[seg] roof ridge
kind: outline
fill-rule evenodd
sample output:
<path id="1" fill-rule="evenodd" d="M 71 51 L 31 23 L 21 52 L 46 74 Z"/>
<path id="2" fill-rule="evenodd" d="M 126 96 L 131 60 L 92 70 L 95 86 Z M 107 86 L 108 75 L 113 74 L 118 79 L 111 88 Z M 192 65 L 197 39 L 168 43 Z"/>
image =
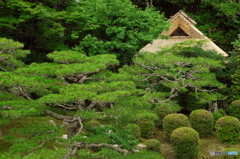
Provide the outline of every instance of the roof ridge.
<path id="1" fill-rule="evenodd" d="M 193 20 L 193 18 L 189 16 L 182 10 L 181 10 L 178 12 L 169 19 L 172 21 L 177 20 L 175 19 L 179 16 L 181 16 L 194 25 L 198 24 Z"/>

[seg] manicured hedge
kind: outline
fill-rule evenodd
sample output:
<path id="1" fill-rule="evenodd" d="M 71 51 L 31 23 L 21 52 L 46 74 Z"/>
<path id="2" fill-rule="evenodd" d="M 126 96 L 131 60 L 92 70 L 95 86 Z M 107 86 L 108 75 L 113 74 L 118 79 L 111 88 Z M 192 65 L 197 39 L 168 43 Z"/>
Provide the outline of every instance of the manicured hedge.
<path id="1" fill-rule="evenodd" d="M 181 127 L 174 130 L 171 135 L 171 143 L 174 149 L 174 152 L 176 159 L 196 159 L 198 158 L 199 148 L 199 136 L 198 132 L 193 129 L 189 127 Z"/>
<path id="2" fill-rule="evenodd" d="M 163 122 L 163 126 L 165 137 L 164 135 L 165 140 L 169 141 L 171 134 L 176 128 L 183 127 L 190 127 L 190 124 L 187 116 L 183 114 L 178 113 L 180 114 L 175 113 L 177 114 L 170 114 L 164 117 Z"/>
<path id="3" fill-rule="evenodd" d="M 225 116 L 227 117 L 222 117 L 218 119 L 215 126 L 217 134 L 219 141 L 225 143 L 229 143 L 234 144 L 239 142 L 240 140 L 240 122 L 237 118 L 229 116 Z"/>
<path id="4" fill-rule="evenodd" d="M 198 132 L 201 138 L 202 137 L 211 136 L 213 132 L 214 125 L 214 121 L 212 113 L 204 109 L 199 109 L 191 112 L 190 117 L 189 117 L 192 128 Z"/>
<path id="5" fill-rule="evenodd" d="M 150 120 L 151 121 L 147 120 L 142 120 L 144 121 L 139 121 L 138 124 L 140 128 L 141 132 L 141 137 L 149 139 L 150 138 L 152 138 L 155 130 L 155 126 L 154 122 Z"/>

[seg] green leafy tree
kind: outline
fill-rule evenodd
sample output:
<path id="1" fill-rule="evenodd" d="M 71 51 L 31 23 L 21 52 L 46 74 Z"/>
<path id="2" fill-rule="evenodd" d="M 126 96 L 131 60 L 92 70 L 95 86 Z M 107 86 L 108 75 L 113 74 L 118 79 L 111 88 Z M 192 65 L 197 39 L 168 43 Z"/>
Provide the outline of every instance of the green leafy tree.
<path id="1" fill-rule="evenodd" d="M 225 85 L 217 81 L 216 74 L 211 70 L 218 69 L 223 69 L 224 67 L 221 60 L 212 59 L 205 56 L 187 57 L 182 54 L 185 52 L 191 52 L 196 53 L 192 47 L 187 46 L 192 45 L 194 41 L 186 41 L 186 42 L 177 44 L 171 48 L 167 48 L 155 54 L 149 53 L 142 53 L 135 57 L 134 61 L 135 65 L 133 66 L 126 66 L 120 69 L 120 74 L 129 75 L 128 78 L 134 81 L 138 88 L 150 90 L 145 94 L 144 98 L 149 98 L 153 104 L 158 104 L 174 100 L 178 100 L 177 96 L 183 98 L 182 94 L 187 92 L 191 92 L 191 95 L 197 99 L 202 103 L 206 104 L 211 101 L 214 101 L 221 98 L 224 98 L 224 96 L 216 91 L 225 87 Z M 184 108 L 184 105 L 181 106 Z"/>
<path id="2" fill-rule="evenodd" d="M 229 115 L 233 117 L 235 117 L 239 119 L 240 119 L 240 100 L 235 100 L 230 104 L 229 109 Z"/>
<path id="3" fill-rule="evenodd" d="M 107 135 L 105 131 L 99 138 L 93 137 L 89 143 L 82 138 L 79 140 L 73 137 L 79 135 L 82 131 L 84 126 L 83 123 L 90 120 L 101 118 L 103 116 L 96 113 L 98 112 L 103 113 L 104 109 L 102 108 L 113 108 L 117 102 L 129 97 L 143 93 L 144 92 L 137 89 L 132 81 L 105 81 L 100 72 L 105 72 L 115 66 L 119 63 L 114 55 L 99 55 L 88 57 L 85 55 L 78 52 L 69 50 L 70 51 L 55 51 L 47 56 L 54 61 L 51 63 L 33 63 L 27 66 L 8 72 L 0 72 L 2 78 L 0 79 L 1 87 L 0 86 L 1 96 L 0 107 L 1 119 L 1 124 L 5 124 L 9 120 L 32 115 L 42 115 L 44 110 L 45 115 L 49 115 L 57 119 L 62 120 L 69 125 L 67 129 L 68 138 L 73 138 L 67 145 L 71 145 L 69 148 L 69 152 L 64 156 L 67 158 L 76 154 L 71 152 L 80 145 L 73 145 L 74 141 L 75 141 L 85 145 L 90 149 L 108 147 L 120 153 L 127 153 L 121 148 L 132 148 L 137 142 L 128 132 L 122 131 L 118 127 L 114 132 L 114 134 Z M 58 107 L 62 108 L 66 111 L 71 110 L 76 110 L 75 115 L 73 116 L 65 116 L 46 109 L 50 109 L 52 107 Z M 30 146 L 28 154 L 32 153 L 31 149 L 39 146 L 42 143 L 29 141 L 29 142 L 24 143 Z M 117 144 L 124 146 L 122 147 L 114 147 L 115 142 L 109 142 L 111 141 L 117 141 Z M 17 138 L 15 143 L 21 142 L 21 138 Z M 23 151 L 13 153 L 19 153 L 22 155 L 27 152 Z M 8 100 L 2 96 L 8 96 Z M 105 117 L 109 115 L 107 112 Z M 14 97 L 11 100 L 10 96 Z M 79 147 L 81 150 L 82 146 Z M 113 118 L 115 117 L 113 113 Z"/>
<path id="4" fill-rule="evenodd" d="M 236 100 L 240 99 L 240 95 L 239 90 L 240 89 L 239 84 L 239 78 L 240 80 L 239 71 L 239 67 L 240 69 L 239 63 L 240 65 L 239 60 L 239 56 L 237 56 L 238 61 L 237 65 L 238 63 L 236 70 L 232 76 L 232 80 L 233 84 L 231 89 L 232 93 L 232 97 L 231 100 Z M 236 53 L 238 53 L 239 55 L 240 49 L 240 35 L 238 35 L 239 37 L 239 39 L 234 42 L 233 41 L 234 48 L 235 46 Z"/>
<path id="5" fill-rule="evenodd" d="M 1 10 L 0 15 L 0 29 L 1 31 L 0 36 L 14 39 L 24 44 L 24 49 L 28 49 L 31 50 L 31 54 L 28 57 L 28 61 L 29 63 L 34 61 L 38 62 L 42 62 L 46 59 L 45 54 L 51 52 L 55 49 L 59 48 L 60 46 L 64 47 L 64 36 L 63 38 L 65 28 L 64 25 L 64 18 L 67 18 L 67 14 L 65 13 L 65 9 L 69 6 L 71 6 L 73 1 L 67 0 L 68 1 L 52 0 L 40 1 L 36 1 L 18 0 L 20 1 L 12 0 L 5 0 L 0 3 Z"/>
<path id="6" fill-rule="evenodd" d="M 227 17 L 232 19 L 232 20 L 237 22 L 238 24 L 240 21 L 239 22 L 240 9 L 240 5 L 238 0 L 225 0 L 227 1 L 219 0 L 204 0 L 204 2 L 211 4 L 215 8 L 225 14 Z"/>
<path id="7" fill-rule="evenodd" d="M 121 64 L 127 64 L 131 63 L 132 57 L 137 52 L 148 43 L 158 36 L 163 30 L 167 29 L 169 25 L 166 21 L 163 15 L 151 8 L 146 9 L 144 11 L 138 8 L 129 1 L 131 0 L 117 0 L 113 1 L 109 0 L 90 0 L 86 1 L 80 1 L 76 10 L 81 13 L 84 13 L 84 17 L 79 16 L 79 19 L 76 19 L 77 23 L 73 26 L 80 25 L 84 22 L 84 26 L 82 30 L 81 28 L 71 30 L 71 36 L 75 38 L 80 42 L 76 49 L 78 50 L 82 50 L 88 55 L 104 54 L 108 53 L 117 55 L 118 59 L 119 59 Z"/>

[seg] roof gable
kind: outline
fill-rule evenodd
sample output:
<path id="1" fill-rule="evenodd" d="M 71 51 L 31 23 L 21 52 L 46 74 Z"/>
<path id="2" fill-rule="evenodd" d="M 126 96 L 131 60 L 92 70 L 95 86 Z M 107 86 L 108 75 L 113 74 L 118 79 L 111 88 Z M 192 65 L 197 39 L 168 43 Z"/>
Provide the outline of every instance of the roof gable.
<path id="1" fill-rule="evenodd" d="M 161 48 L 166 47 L 166 46 L 170 47 L 177 43 L 183 42 L 189 39 L 198 40 L 204 40 L 208 41 L 201 47 L 206 50 L 213 50 L 220 54 L 221 54 L 226 57 L 229 55 L 220 48 L 213 42 L 208 38 L 199 30 L 193 25 L 197 24 L 194 20 L 181 10 L 169 19 L 171 23 L 169 30 L 165 31 L 162 32 L 161 35 L 169 36 L 169 38 L 167 39 L 157 39 L 152 42 L 152 44 L 149 44 L 140 50 L 142 52 L 150 52 L 154 53 L 161 50 Z"/>
<path id="2" fill-rule="evenodd" d="M 186 36 L 184 37 L 190 36 L 180 27 L 179 27 L 169 35 L 172 37 L 177 36 L 181 37 L 182 36 Z"/>
<path id="3" fill-rule="evenodd" d="M 191 17 L 187 15 L 184 11 L 181 10 L 178 12 L 168 20 L 172 21 L 170 22 L 172 22 L 178 18 L 179 17 L 180 17 L 185 21 L 188 23 L 192 23 L 190 24 L 195 25 L 197 24 Z"/>

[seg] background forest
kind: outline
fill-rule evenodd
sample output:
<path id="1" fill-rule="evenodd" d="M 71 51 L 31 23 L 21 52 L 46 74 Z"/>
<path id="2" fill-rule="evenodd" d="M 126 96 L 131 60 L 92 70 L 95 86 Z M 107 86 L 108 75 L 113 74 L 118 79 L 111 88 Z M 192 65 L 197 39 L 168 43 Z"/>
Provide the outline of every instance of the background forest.
<path id="1" fill-rule="evenodd" d="M 240 4 L 238 0 L 108 0 L 1 0 L 0 5 L 0 154 L 0 159 L 75 158 L 147 158 L 177 158 L 192 159 L 197 156 L 208 157 L 197 145 L 193 152 L 198 152 L 184 156 L 176 156 L 182 154 L 177 149 L 177 134 L 188 131 L 194 131 L 193 136 L 200 135 L 200 141 L 205 141 L 207 132 L 221 143 L 227 143 L 226 148 L 235 148 L 240 151 L 240 126 L 239 122 L 240 114 L 240 68 L 239 64 L 240 42 Z M 195 26 L 230 55 L 226 58 L 212 51 L 206 51 L 201 48 L 202 42 L 187 41 L 162 50 L 155 54 L 138 52 L 145 45 L 157 38 L 167 38 L 158 36 L 163 30 L 167 30 L 171 24 L 166 20 L 181 9 L 189 15 L 199 24 Z M 204 116 L 198 109 L 209 110 L 209 119 L 212 125 L 198 129 L 194 125 L 196 114 L 200 114 L 199 119 Z M 168 122 L 172 119 L 183 122 L 178 124 L 184 127 L 191 127 L 195 129 L 178 131 L 169 137 L 174 129 L 169 127 Z M 224 117 L 231 117 L 228 129 L 235 133 L 229 135 L 226 129 L 225 136 L 221 134 L 223 129 L 221 124 L 226 122 Z M 169 153 L 163 152 L 161 144 L 170 146 L 170 142 L 174 145 L 168 147 Z M 190 144 L 194 146 L 199 141 L 199 137 Z M 138 150 L 145 145 L 146 149 Z M 172 114 L 176 114 L 168 118 L 164 118 Z M 225 139 L 226 134 L 231 137 Z M 213 129 L 208 131 L 209 127 Z"/>

